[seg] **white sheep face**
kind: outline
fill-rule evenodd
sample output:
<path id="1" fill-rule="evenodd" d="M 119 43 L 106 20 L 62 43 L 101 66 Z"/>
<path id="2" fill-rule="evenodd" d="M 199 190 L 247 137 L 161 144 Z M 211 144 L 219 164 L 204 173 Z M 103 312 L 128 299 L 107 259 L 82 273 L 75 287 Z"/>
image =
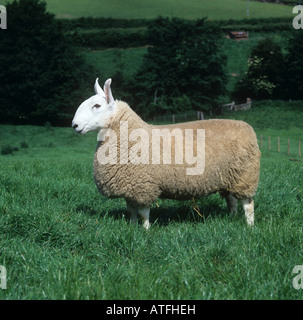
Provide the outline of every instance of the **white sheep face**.
<path id="1" fill-rule="evenodd" d="M 72 122 L 72 126 L 77 133 L 85 134 L 90 131 L 99 131 L 103 128 L 105 128 L 109 120 L 114 113 L 116 109 L 116 103 L 113 98 L 110 86 L 111 82 L 111 78 L 107 80 L 104 85 L 104 91 L 100 88 L 97 77 L 94 88 L 96 94 L 83 102 L 78 108 L 76 112 Z"/>

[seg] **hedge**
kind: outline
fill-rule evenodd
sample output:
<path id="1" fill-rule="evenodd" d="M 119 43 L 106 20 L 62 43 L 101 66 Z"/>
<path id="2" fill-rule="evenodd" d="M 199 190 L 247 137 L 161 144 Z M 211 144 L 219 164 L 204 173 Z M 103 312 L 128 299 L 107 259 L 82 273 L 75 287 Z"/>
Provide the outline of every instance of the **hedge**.
<path id="1" fill-rule="evenodd" d="M 134 28 L 147 27 L 152 20 L 142 19 L 129 19 L 131 20 L 124 19 L 104 18 L 100 17 L 98 18 L 86 17 L 86 18 L 82 17 L 77 19 L 58 19 L 59 22 L 65 30 L 84 29 L 92 29 L 99 28 L 97 29 L 118 28 Z"/>
<path id="2" fill-rule="evenodd" d="M 143 19 L 133 20 L 105 18 L 81 18 L 71 20 L 63 19 L 58 21 L 63 27 L 66 33 L 70 36 L 72 41 L 76 46 L 94 48 L 94 49 L 103 48 L 124 48 L 144 46 L 149 44 L 146 35 L 147 27 L 153 24 L 157 20 L 147 20 Z M 231 31 L 266 32 L 289 31 L 293 30 L 291 18 L 264 18 L 262 19 L 223 20 L 215 21 L 205 21 L 210 26 L 220 26 L 224 33 Z"/>
<path id="3" fill-rule="evenodd" d="M 87 17 L 89 18 L 67 19 L 59 19 L 57 20 L 67 32 L 68 30 L 83 29 L 94 29 L 123 28 L 138 28 L 147 27 L 151 24 L 155 22 L 156 19 L 129 19 L 131 20 L 124 19 L 102 18 L 95 18 Z M 291 23 L 291 18 L 253 18 L 251 19 L 246 19 L 236 20 L 232 19 L 226 20 L 206 20 L 206 23 L 214 24 L 217 26 L 224 26 L 229 25 L 236 26 L 245 24 L 252 25 L 265 26 L 269 24 Z"/>
<path id="4" fill-rule="evenodd" d="M 109 48 L 121 48 L 138 47 L 146 45 L 147 43 L 145 32 L 128 32 L 110 31 L 102 30 L 98 32 L 85 33 L 81 33 L 77 32 L 70 35 L 71 36 L 71 40 L 76 46 L 83 47 L 87 47 L 96 49 Z"/>

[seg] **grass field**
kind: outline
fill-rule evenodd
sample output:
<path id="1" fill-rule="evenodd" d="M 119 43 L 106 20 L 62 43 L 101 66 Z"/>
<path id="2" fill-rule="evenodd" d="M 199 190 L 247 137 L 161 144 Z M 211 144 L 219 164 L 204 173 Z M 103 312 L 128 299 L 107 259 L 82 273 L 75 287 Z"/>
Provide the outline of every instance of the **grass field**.
<path id="1" fill-rule="evenodd" d="M 247 228 L 242 210 L 236 216 L 229 215 L 224 201 L 217 195 L 197 200 L 203 219 L 192 209 L 191 202 L 159 201 L 159 209 L 155 204 L 152 210 L 152 228 L 147 232 L 139 225 L 131 225 L 123 215 L 125 211 L 124 201 L 107 199 L 99 195 L 94 184 L 92 172 L 92 159 L 96 142 L 96 134 L 78 135 L 69 128 L 22 126 L 1 126 L 0 127 L 0 148 L 8 144 L 20 149 L 8 155 L 0 155 L 0 264 L 7 268 L 7 290 L 0 290 L 0 299 L 303 299 L 302 290 L 295 290 L 292 285 L 294 266 L 303 263 L 303 226 L 302 222 L 303 180 L 303 161 L 294 155 L 299 161 L 290 161 L 286 153 L 262 151 L 260 187 L 255 198 L 256 224 L 253 229 Z M 258 134 L 276 131 L 283 137 L 303 138 L 302 117 L 281 102 L 276 105 L 259 104 L 249 112 L 237 112 L 236 118 L 243 118 L 254 126 Z M 292 121 L 288 128 L 279 114 Z"/>
<path id="2" fill-rule="evenodd" d="M 209 19 L 225 19 L 232 18 L 241 19 L 246 17 L 246 1 L 240 0 L 219 0 L 213 1 L 189 0 L 142 0 L 138 2 L 137 0 L 110 0 L 104 0 L 101 2 L 97 0 L 90 0 L 85 2 L 85 5 L 81 5 L 82 1 L 78 1 L 80 5 L 75 5 L 75 1 L 69 0 L 64 2 L 57 0 L 47 0 L 48 6 L 50 11 L 55 13 L 60 16 L 68 16 L 72 17 L 87 16 L 96 16 L 120 18 L 132 19 L 141 18 L 153 18 L 159 15 L 173 17 L 181 17 L 190 19 L 194 19 L 208 16 Z M 271 4 L 264 4 L 252 1 L 250 3 L 250 16 L 255 18 L 260 17 L 271 17 L 292 16 L 291 8 L 286 6 L 275 6 Z"/>
<path id="3" fill-rule="evenodd" d="M 62 18 L 77 18 L 82 16 L 124 18 L 128 19 L 149 18 L 154 18 L 160 15 L 171 17 L 179 17 L 191 19 L 195 19 L 207 16 L 210 20 L 225 19 L 242 19 L 247 17 L 247 0 L 215 0 L 211 1 L 207 0 L 136 0 L 84 0 L 47 0 L 48 10 L 53 13 Z M 292 7 L 288 6 L 257 2 L 251 0 L 249 5 L 251 18 L 282 17 L 292 17 Z M 5 4 L 7 0 L 0 0 L 0 4 Z"/>

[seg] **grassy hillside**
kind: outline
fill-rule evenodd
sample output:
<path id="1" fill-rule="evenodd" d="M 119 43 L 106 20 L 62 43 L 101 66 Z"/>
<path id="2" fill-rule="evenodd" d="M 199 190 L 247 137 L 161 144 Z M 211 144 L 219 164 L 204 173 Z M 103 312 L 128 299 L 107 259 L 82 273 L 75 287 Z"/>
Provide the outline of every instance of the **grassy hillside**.
<path id="1" fill-rule="evenodd" d="M 63 128 L 24 126 L 2 126 L 0 128 L 0 150 L 7 144 L 20 149 L 9 155 L 0 155 L 0 264 L 6 266 L 8 278 L 6 290 L 0 290 L 0 299 L 303 299 L 302 290 L 295 290 L 292 286 L 294 266 L 303 263 L 302 187 L 303 171 L 302 161 L 289 161 L 288 155 L 262 151 L 260 185 L 255 200 L 256 225 L 252 230 L 246 226 L 243 211 L 239 208 L 239 214 L 232 216 L 228 214 L 225 202 L 217 195 L 197 200 L 203 219 L 193 210 L 191 202 L 159 201 L 159 208 L 154 204 L 151 215 L 153 224 L 148 233 L 139 225 L 132 225 L 124 218 L 125 204 L 122 199 L 111 200 L 99 195 L 94 184 L 92 173 L 92 159 L 97 137 L 93 133 L 83 136 L 75 134 L 71 128 Z M 283 103 L 268 105 L 267 101 L 248 112 L 241 112 L 225 115 L 246 120 L 255 127 L 258 133 L 274 130 L 284 139 L 290 135 L 294 139 L 302 136 L 303 132 L 301 115 L 291 110 L 289 105 Z"/>
<path id="2" fill-rule="evenodd" d="M 242 19 L 247 17 L 247 0 L 215 0 L 211 1 L 207 0 L 136 0 L 84 0 L 47 0 L 48 10 L 54 13 L 59 17 L 66 18 L 75 18 L 85 16 L 123 18 L 129 19 L 144 18 L 153 18 L 158 16 L 179 17 L 191 19 L 201 18 L 207 16 L 210 20 L 225 19 Z M 292 17 L 292 9 L 290 6 L 278 5 L 270 3 L 263 3 L 255 1 L 250 1 L 250 18 L 281 17 Z M 0 0 L 0 4 L 4 4 L 7 0 Z"/>
<path id="3" fill-rule="evenodd" d="M 208 16 L 211 19 L 246 18 L 246 1 L 240 0 L 218 0 L 212 1 L 202 0 L 139 0 L 127 0 L 129 1 L 117 0 L 113 1 L 107 0 L 102 1 L 94 0 L 85 1 L 85 5 L 81 6 L 81 1 L 78 0 L 78 5 L 75 5 L 75 1 L 69 0 L 64 2 L 57 0 L 47 0 L 49 10 L 61 16 L 79 17 L 80 16 L 97 16 L 132 19 L 137 18 L 153 18 L 159 15 L 172 17 L 174 16 L 192 19 Z M 250 17 L 270 17 L 291 16 L 291 11 L 289 7 L 281 6 L 270 4 L 250 1 Z"/>

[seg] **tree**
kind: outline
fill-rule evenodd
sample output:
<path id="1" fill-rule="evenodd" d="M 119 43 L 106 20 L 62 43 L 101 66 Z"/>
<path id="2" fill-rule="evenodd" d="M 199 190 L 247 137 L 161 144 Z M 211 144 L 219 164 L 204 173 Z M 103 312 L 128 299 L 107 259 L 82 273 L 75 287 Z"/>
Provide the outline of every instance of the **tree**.
<path id="1" fill-rule="evenodd" d="M 243 100 L 248 97 L 258 99 L 266 99 L 279 96 L 280 95 L 281 83 L 283 74 L 282 70 L 284 59 L 281 47 L 271 39 L 269 38 L 260 41 L 251 51 L 248 60 L 248 70 L 242 78 L 237 84 L 236 89 L 233 95 L 235 99 Z"/>
<path id="2" fill-rule="evenodd" d="M 303 43 L 303 36 L 302 31 L 294 31 L 288 42 L 288 53 L 286 54 L 285 61 L 284 66 L 285 64 L 283 80 L 284 97 L 287 99 L 303 99 L 303 65 L 302 61 Z"/>
<path id="3" fill-rule="evenodd" d="M 65 114 L 73 111 L 83 98 L 84 81 L 88 78 L 90 69 L 85 63 L 82 57 L 78 55 L 61 28 L 60 23 L 55 20 L 53 15 L 46 11 L 46 3 L 39 0 L 15 0 L 7 5 L 8 23 L 7 30 L 1 31 L 0 52 L 0 114 L 1 120 L 13 121 L 19 118 L 27 119 L 27 121 L 36 122 L 54 121 Z"/>
<path id="4" fill-rule="evenodd" d="M 215 105 L 219 96 L 225 93 L 225 84 L 226 76 L 224 68 L 226 63 L 226 58 L 220 49 L 220 44 L 221 34 L 218 28 L 211 27 L 204 24 L 205 19 L 194 21 L 188 21 L 176 18 L 171 19 L 165 18 L 158 18 L 149 27 L 147 35 L 148 43 L 151 45 L 138 72 L 129 86 L 132 90 L 135 105 L 140 113 L 149 114 L 153 114 L 161 112 L 178 112 L 193 109 L 205 109 L 210 108 Z"/>

